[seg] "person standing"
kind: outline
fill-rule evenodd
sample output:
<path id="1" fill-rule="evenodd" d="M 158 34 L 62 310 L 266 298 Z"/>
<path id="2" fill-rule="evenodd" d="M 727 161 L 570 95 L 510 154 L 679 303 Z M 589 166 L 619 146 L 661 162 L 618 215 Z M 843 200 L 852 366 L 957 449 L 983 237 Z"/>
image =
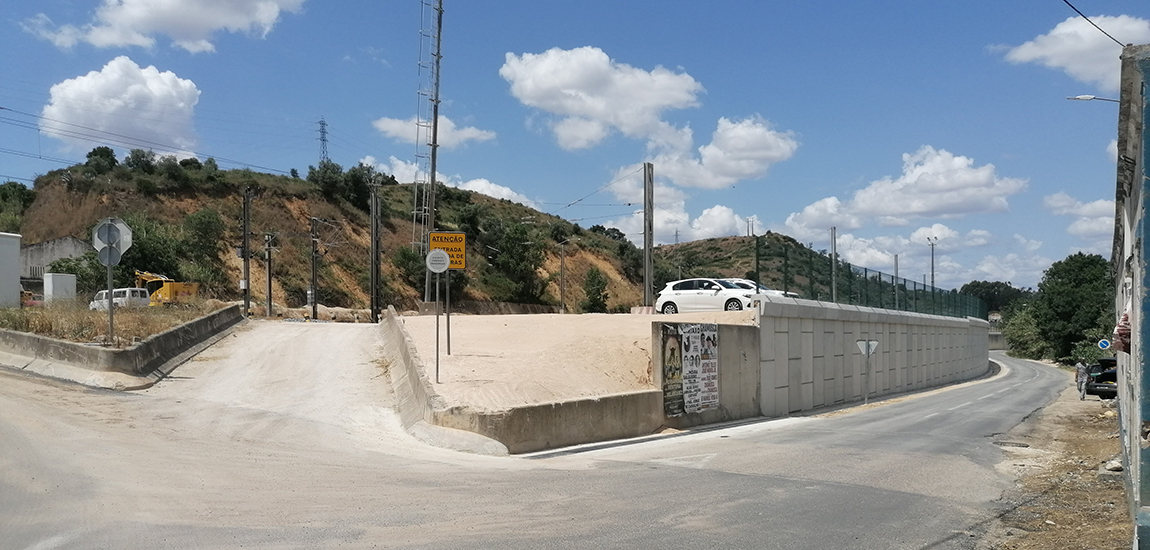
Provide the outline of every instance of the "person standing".
<path id="1" fill-rule="evenodd" d="M 1076 365 L 1076 378 L 1077 386 L 1080 396 L 1080 400 L 1084 400 L 1086 395 L 1086 389 L 1089 378 L 1089 372 L 1088 367 L 1084 365 L 1080 360 Z"/>

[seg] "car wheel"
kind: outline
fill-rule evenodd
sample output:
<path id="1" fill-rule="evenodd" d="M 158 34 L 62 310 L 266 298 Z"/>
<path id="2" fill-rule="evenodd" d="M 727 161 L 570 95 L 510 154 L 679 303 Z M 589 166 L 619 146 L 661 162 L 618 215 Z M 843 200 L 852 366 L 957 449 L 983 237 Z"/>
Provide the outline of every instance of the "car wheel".
<path id="1" fill-rule="evenodd" d="M 672 302 L 668 302 L 664 304 L 661 310 L 663 314 L 674 314 L 678 313 L 677 306 Z"/>
<path id="2" fill-rule="evenodd" d="M 725 308 L 726 311 L 738 311 L 743 309 L 740 301 L 734 299 L 726 301 Z"/>

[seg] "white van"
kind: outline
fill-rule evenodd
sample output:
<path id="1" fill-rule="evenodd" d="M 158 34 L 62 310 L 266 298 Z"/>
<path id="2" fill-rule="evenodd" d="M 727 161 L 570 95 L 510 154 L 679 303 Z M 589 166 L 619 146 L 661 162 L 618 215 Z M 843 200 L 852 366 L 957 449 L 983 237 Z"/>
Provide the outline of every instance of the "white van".
<path id="1" fill-rule="evenodd" d="M 112 300 L 115 307 L 146 307 L 150 305 L 150 300 L 147 289 L 141 288 L 122 288 L 113 290 Z M 89 304 L 89 310 L 107 311 L 107 291 L 103 290 L 98 292 Z"/>

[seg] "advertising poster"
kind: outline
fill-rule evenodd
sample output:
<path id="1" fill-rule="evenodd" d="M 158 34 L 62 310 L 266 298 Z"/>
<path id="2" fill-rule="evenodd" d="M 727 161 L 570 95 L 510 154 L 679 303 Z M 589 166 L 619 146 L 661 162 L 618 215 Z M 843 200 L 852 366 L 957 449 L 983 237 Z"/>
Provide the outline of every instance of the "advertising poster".
<path id="1" fill-rule="evenodd" d="M 679 324 L 682 347 L 682 372 L 684 411 L 688 413 L 699 412 L 701 351 L 700 324 Z"/>
<path id="2" fill-rule="evenodd" d="M 698 411 L 704 411 L 718 408 L 719 404 L 718 324 L 702 324 L 699 332 L 701 344 L 699 375 L 699 388 Z"/>
<path id="3" fill-rule="evenodd" d="M 719 407 L 718 360 L 718 324 L 679 324 L 675 325 L 663 325 L 662 332 L 663 386 L 665 415 L 669 417 L 715 409 Z"/>
<path id="4" fill-rule="evenodd" d="M 662 327 L 662 352 L 664 407 L 664 412 L 667 417 L 681 416 L 684 412 L 682 373 L 682 347 L 680 341 L 680 337 L 677 326 L 665 324 Z"/>

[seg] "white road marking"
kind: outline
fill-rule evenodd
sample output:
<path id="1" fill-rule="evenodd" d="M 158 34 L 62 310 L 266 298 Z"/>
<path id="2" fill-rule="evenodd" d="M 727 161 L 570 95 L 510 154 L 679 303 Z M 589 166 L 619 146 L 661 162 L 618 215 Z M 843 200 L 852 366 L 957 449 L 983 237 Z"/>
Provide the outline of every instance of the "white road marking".
<path id="1" fill-rule="evenodd" d="M 950 411 L 957 410 L 955 409 L 961 408 L 967 405 L 969 405 L 973 402 L 968 402 L 964 403 L 955 407 L 946 410 Z"/>

